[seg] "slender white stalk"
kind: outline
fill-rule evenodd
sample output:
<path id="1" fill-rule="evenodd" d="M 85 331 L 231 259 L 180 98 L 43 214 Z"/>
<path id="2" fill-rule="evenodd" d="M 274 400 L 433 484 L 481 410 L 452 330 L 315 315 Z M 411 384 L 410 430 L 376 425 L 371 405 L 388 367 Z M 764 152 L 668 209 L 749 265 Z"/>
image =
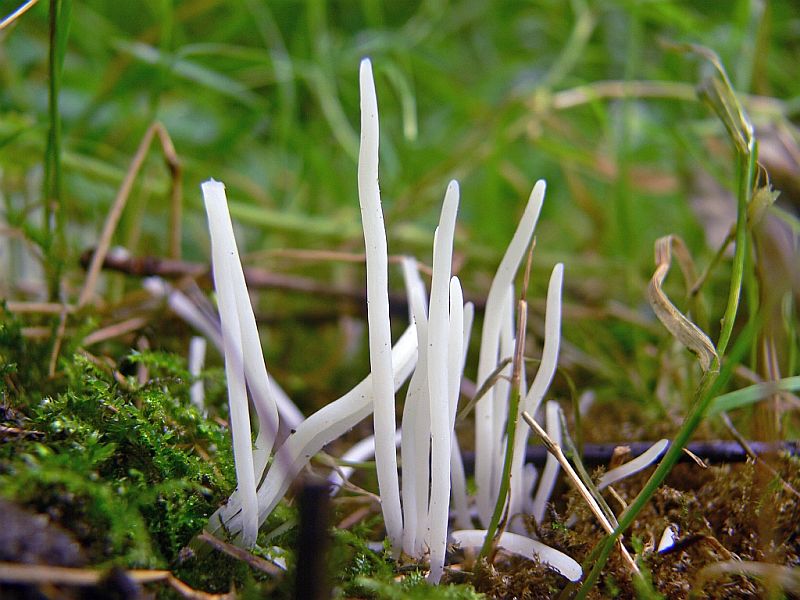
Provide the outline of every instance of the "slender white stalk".
<path id="1" fill-rule="evenodd" d="M 532 515 L 536 523 L 541 523 L 548 503 L 552 494 L 560 468 L 557 458 L 551 454 L 548 454 L 536 494 L 533 501 L 533 506 Z M 561 444 L 561 430 L 559 416 L 559 408 L 557 403 L 553 401 L 546 402 L 546 430 L 548 434 L 559 447 Z"/>
<path id="2" fill-rule="evenodd" d="M 220 206 L 219 218 L 224 220 L 224 233 L 231 236 L 232 243 L 228 246 L 212 249 L 213 258 L 218 261 L 223 259 L 230 279 L 241 334 L 241 353 L 247 385 L 255 408 L 259 423 L 253 460 L 255 476 L 259 480 L 271 453 L 278 430 L 278 407 L 270 388 L 269 376 L 266 368 L 254 313 L 247 288 L 228 210 L 224 187 L 222 183 L 211 180 L 201 185 L 204 197 Z"/>
<path id="3" fill-rule="evenodd" d="M 430 496 L 430 455 L 431 447 L 429 405 L 430 401 L 427 383 L 427 363 L 420 358 L 417 365 L 417 370 L 420 374 L 417 391 L 412 397 L 416 406 L 412 428 L 415 432 L 413 438 L 415 446 L 412 465 L 414 483 L 413 485 L 414 501 L 410 508 L 415 513 L 411 524 L 403 528 L 410 529 L 414 526 L 413 537 L 410 532 L 406 536 L 413 540 L 411 556 L 422 557 L 428 549 L 429 537 L 429 529 L 428 508 Z M 427 335 L 425 335 L 425 344 L 418 347 L 422 348 L 427 347 Z"/>
<path id="4" fill-rule="evenodd" d="M 205 413 L 204 396 L 204 386 L 203 381 L 199 378 L 205 363 L 207 343 L 206 338 L 199 336 L 193 336 L 190 341 L 188 356 L 188 370 L 191 376 L 198 378 L 192 384 L 189 390 L 190 401 L 195 406 L 203 413 Z"/>
<path id="5" fill-rule="evenodd" d="M 451 429 L 452 433 L 451 444 L 451 491 L 454 514 L 454 520 L 457 527 L 461 529 L 469 529 L 473 527 L 466 490 L 466 476 L 457 435 L 454 429 L 457 406 L 451 408 Z M 459 385 L 463 374 L 466 357 L 469 347 L 469 342 L 474 316 L 474 307 L 472 303 L 466 303 L 463 308 L 463 330 L 462 357 L 459 369 Z M 460 388 L 455 393 L 456 406 Z"/>
<path id="6" fill-rule="evenodd" d="M 533 512 L 533 504 L 532 493 L 538 479 L 538 472 L 536 468 L 533 464 L 528 463 L 523 466 L 523 488 L 524 492 L 523 497 L 523 502 L 521 506 L 521 511 L 529 514 Z"/>
<path id="7" fill-rule="evenodd" d="M 427 527 L 427 517 L 429 469 L 428 459 L 430 444 L 430 425 L 427 418 L 428 411 L 427 363 L 423 360 L 418 362 L 407 391 L 402 420 L 402 434 L 401 447 L 402 463 L 404 467 L 402 485 L 403 517 L 402 547 L 404 552 L 411 556 L 420 556 Z M 418 348 L 427 348 L 428 323 L 427 316 L 425 287 L 419 275 L 416 260 L 406 257 L 402 262 L 411 320 L 416 326 Z"/>
<path id="8" fill-rule="evenodd" d="M 494 458 L 492 469 L 492 480 L 491 497 L 495 499 L 500 491 L 506 443 L 506 425 L 509 415 L 508 411 L 510 398 L 513 364 L 509 363 L 500 372 L 500 376 L 492 391 L 493 407 L 493 419 L 492 450 Z M 506 298 L 500 332 L 500 358 L 513 357 L 516 345 L 515 330 L 515 300 L 514 287 L 510 285 Z"/>
<path id="9" fill-rule="evenodd" d="M 220 352 L 224 353 L 220 324 L 206 316 L 203 311 L 184 294 L 159 277 L 148 277 L 142 281 L 143 287 L 152 295 L 159 298 L 166 298 L 167 304 L 171 310 L 187 323 L 205 335 Z"/>
<path id="10" fill-rule="evenodd" d="M 508 287 L 512 285 L 515 274 L 530 242 L 541 209 L 546 185 L 541 179 L 535 184 L 520 222 L 500 264 L 490 288 L 487 298 L 476 384 L 481 387 L 498 365 L 499 333 L 502 317 L 502 307 Z M 492 395 L 488 394 L 476 404 L 475 436 L 476 453 L 475 474 L 477 489 L 476 498 L 480 520 L 487 525 L 492 513 L 494 499 L 491 493 L 492 466 L 495 459 L 491 451 L 492 445 L 492 434 L 494 427 Z"/>
<path id="11" fill-rule="evenodd" d="M 455 526 L 459 528 L 471 528 L 473 525 L 466 490 L 466 476 L 459 444 L 455 431 L 452 435 L 451 468 L 451 491 Z"/>
<path id="12" fill-rule="evenodd" d="M 571 581 L 578 581 L 582 575 L 582 570 L 580 566 L 575 560 L 563 553 L 542 543 L 520 535 L 504 532 L 499 538 L 497 547 L 510 553 L 529 558 L 537 557 L 541 562 L 562 575 Z M 459 530 L 452 533 L 453 542 L 465 548 L 481 548 L 487 533 L 486 530 Z"/>
<path id="13" fill-rule="evenodd" d="M 425 286 L 420 274 L 418 262 L 412 256 L 403 256 L 401 260 L 401 265 L 409 312 L 409 323 L 413 323 L 415 319 L 413 308 L 413 303 L 418 300 L 422 309 L 419 314 L 423 315 L 427 321 L 427 295 Z"/>
<path id="14" fill-rule="evenodd" d="M 474 321 L 475 308 L 473 302 L 466 302 L 463 309 L 464 319 L 464 337 L 462 357 L 462 364 L 461 368 L 462 372 L 462 380 L 463 378 L 463 373 L 467 354 L 469 351 L 470 342 Z"/>
<path id="15" fill-rule="evenodd" d="M 451 181 L 447 188 L 438 226 L 434 237 L 433 266 L 429 314 L 429 330 L 427 350 L 430 431 L 431 435 L 431 469 L 430 502 L 428 513 L 430 532 L 430 570 L 428 581 L 437 584 L 442 575 L 446 548 L 450 493 L 450 463 L 452 430 L 450 416 L 453 403 L 451 399 L 449 374 L 457 369 L 461 361 L 461 346 L 463 338 L 463 295 L 459 294 L 457 301 L 460 317 L 459 330 L 455 332 L 457 351 L 453 362 L 449 360 L 451 336 L 450 299 L 453 243 L 459 199 L 459 189 L 457 181 Z M 457 277 L 455 281 L 456 292 L 461 292 Z"/>
<path id="16" fill-rule="evenodd" d="M 278 452 L 275 459 L 276 473 L 271 469 L 259 491 L 259 518 L 263 521 L 288 488 L 290 481 L 309 460 L 326 445 L 343 434 L 369 415 L 373 409 L 374 399 L 371 394 L 374 375 L 370 375 L 344 396 L 309 416 L 288 439 Z M 392 394 L 405 382 L 413 370 L 417 359 L 416 335 L 413 326 L 410 326 L 398 341 L 393 351 L 394 372 L 390 381 Z M 389 441 L 390 445 L 394 451 L 394 431 L 391 431 Z M 288 469 L 285 465 L 292 465 Z M 276 485 L 280 479 L 280 486 Z"/>
<path id="17" fill-rule="evenodd" d="M 553 269 L 548 286 L 545 319 L 545 334 L 540 365 L 529 390 L 520 404 L 515 437 L 515 445 L 512 462 L 512 473 L 519 473 L 524 461 L 524 455 L 530 433 L 530 429 L 521 417 L 523 411 L 535 415 L 542 400 L 553 379 L 557 366 L 560 343 L 561 313 L 563 274 L 563 264 L 559 263 Z M 530 488 L 524 487 L 522 478 L 511 479 L 511 503 L 509 511 L 512 516 L 522 511 L 526 496 L 530 493 Z M 520 521 L 516 521 L 511 530 L 520 531 L 524 530 Z"/>
<path id="18" fill-rule="evenodd" d="M 274 444 L 278 429 L 278 407 L 271 390 L 270 379 L 266 368 L 254 313 L 244 277 L 243 269 L 237 252 L 236 256 L 230 259 L 231 275 L 242 335 L 242 350 L 247 384 L 259 422 L 258 434 L 255 442 L 254 459 L 255 476 L 260 479 L 265 468 Z"/>
<path id="19" fill-rule="evenodd" d="M 206 336 L 219 351 L 224 355 L 222 336 L 220 323 L 216 319 L 216 315 L 210 316 L 181 291 L 175 289 L 162 279 L 157 277 L 150 277 L 143 280 L 143 286 L 153 295 L 157 297 L 166 297 L 169 308 L 190 325 Z M 304 419 L 304 415 L 291 400 L 286 393 L 275 381 L 270 380 L 270 388 L 276 402 L 281 422 L 288 428 L 294 428 Z"/>
<path id="20" fill-rule="evenodd" d="M 264 480 L 258 490 L 258 513 L 259 525 L 264 521 L 286 492 L 295 477 L 317 452 L 330 442 L 344 434 L 373 411 L 372 375 L 369 375 L 345 395 L 322 408 L 310 416 L 292 433 L 278 450 Z M 392 350 L 394 368 L 392 386 L 393 391 L 399 388 L 413 371 L 417 357 L 416 332 L 413 324 L 405 331 Z M 211 517 L 208 528 L 213 533 L 224 527 L 236 536 L 242 529 L 241 505 L 230 501 Z"/>
<path id="21" fill-rule="evenodd" d="M 208 218 L 211 239 L 213 274 L 218 300 L 222 329 L 232 434 L 234 459 L 242 511 L 241 545 L 252 548 L 256 541 L 258 526 L 258 510 L 249 413 L 242 353 L 242 334 L 231 272 L 237 256 L 233 231 L 228 212 L 223 184 L 212 180 L 201 184 Z"/>
<path id="22" fill-rule="evenodd" d="M 606 472 L 600 479 L 597 485 L 598 490 L 601 490 L 616 482 L 640 471 L 647 467 L 657 460 L 660 455 L 664 452 L 669 444 L 668 439 L 660 439 L 644 452 L 635 458 L 621 465 Z"/>
<path id="23" fill-rule="evenodd" d="M 533 381 L 525 398 L 523 410 L 534 415 L 553 379 L 557 366 L 561 335 L 561 310 L 562 298 L 563 264 L 558 262 L 553 269 L 549 283 L 546 303 L 545 332 L 542 359 Z"/>
<path id="24" fill-rule="evenodd" d="M 463 291 L 458 276 L 453 276 L 450 281 L 449 298 L 450 305 L 449 310 L 450 315 L 448 347 L 448 363 L 447 367 L 448 379 L 449 413 L 449 430 L 453 431 L 460 395 L 460 389 L 466 357 L 465 348 L 468 342 L 466 329 L 467 325 L 471 326 L 471 317 L 469 324 L 465 316 L 466 307 L 463 302 Z"/>
<path id="25" fill-rule="evenodd" d="M 392 442 L 395 429 L 395 403 L 392 382 L 391 338 L 388 295 L 388 255 L 378 181 L 378 159 L 379 133 L 377 101 L 370 60 L 363 59 L 360 68 L 361 116 L 361 138 L 358 169 L 358 186 L 366 250 L 367 292 L 369 339 L 373 394 L 375 404 L 374 425 L 376 440 L 376 466 L 383 514 L 388 537 L 395 551 L 400 548 L 402 529 L 402 517 L 400 501 L 396 451 Z"/>
<path id="26" fill-rule="evenodd" d="M 370 435 L 350 447 L 339 459 L 343 464 L 329 475 L 328 480 L 332 486 L 331 495 L 335 495 L 352 475 L 355 469 L 347 463 L 358 463 L 366 461 L 374 457 L 375 447 L 375 440 L 374 435 Z M 395 433 L 395 446 L 398 446 L 401 440 L 401 433 L 398 429 Z"/>

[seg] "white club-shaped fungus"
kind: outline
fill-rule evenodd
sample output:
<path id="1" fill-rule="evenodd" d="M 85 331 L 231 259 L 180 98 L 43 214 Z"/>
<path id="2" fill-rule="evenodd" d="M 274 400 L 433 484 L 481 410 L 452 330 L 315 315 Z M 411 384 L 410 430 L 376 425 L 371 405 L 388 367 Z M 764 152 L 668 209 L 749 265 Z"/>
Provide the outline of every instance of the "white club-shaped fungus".
<path id="1" fill-rule="evenodd" d="M 480 388 L 497 366 L 504 303 L 508 302 L 506 296 L 531 239 L 540 213 L 546 186 L 544 181 L 540 180 L 535 184 L 522 217 L 494 277 L 487 298 L 479 357 L 477 383 Z M 475 479 L 477 487 L 476 501 L 481 523 L 488 524 L 493 507 L 496 491 L 493 484 L 495 477 L 494 471 L 501 455 L 501 441 L 493 437 L 496 430 L 493 393 L 489 393 L 475 404 Z"/>
<path id="2" fill-rule="evenodd" d="M 427 383 L 427 361 L 419 360 L 408 387 L 403 413 L 402 422 L 401 456 L 403 464 L 414 466 L 404 470 L 402 483 L 403 519 L 402 547 L 404 552 L 411 556 L 418 556 L 424 552 L 425 538 L 427 534 L 427 519 L 429 479 L 429 461 L 417 457 L 428 456 L 430 449 L 429 402 L 429 393 Z M 416 326 L 418 348 L 427 348 L 428 330 L 426 291 L 418 270 L 416 261 L 406 257 L 402 263 L 409 304 L 411 320 Z"/>
<path id="3" fill-rule="evenodd" d="M 454 335 L 457 339 L 457 345 L 453 350 L 457 353 L 452 364 L 449 359 L 451 337 L 450 284 L 453 240 L 459 199 L 458 182 L 451 181 L 447 189 L 438 227 L 434 235 L 433 270 L 429 311 L 427 352 L 430 430 L 431 434 L 430 479 L 430 501 L 428 513 L 430 532 L 430 582 L 438 582 L 441 577 L 445 554 L 450 501 L 451 409 L 452 404 L 450 390 L 452 384 L 447 377 L 452 369 L 457 369 L 461 362 L 461 347 L 463 335 L 463 299 L 458 279 L 454 279 L 458 321 Z M 416 459 L 427 461 L 429 457 L 425 456 Z"/>
<path id="4" fill-rule="evenodd" d="M 582 570 L 580 566 L 575 560 L 563 553 L 538 541 L 513 533 L 505 532 L 499 537 L 498 548 L 507 552 L 531 559 L 535 557 L 541 562 L 559 573 L 571 581 L 578 581 L 582 575 Z M 481 548 L 486 534 L 486 530 L 460 530 L 452 532 L 452 538 L 454 542 L 464 548 Z"/>
<path id="5" fill-rule="evenodd" d="M 374 435 L 356 444 L 344 458 L 362 460 L 374 452 L 384 521 L 393 549 L 430 562 L 429 582 L 438 583 L 443 574 L 452 496 L 456 524 L 463 529 L 452 533 L 452 540 L 465 546 L 482 546 L 486 531 L 473 530 L 464 472 L 454 425 L 473 316 L 473 305 L 464 303 L 460 281 L 451 272 L 459 187 L 454 180 L 448 185 L 433 243 L 433 270 L 429 302 L 415 260 L 402 260 L 411 324 L 392 348 L 388 298 L 388 253 L 378 181 L 379 136 L 377 102 L 370 61 L 365 58 L 360 65 L 361 121 L 358 185 L 366 252 L 370 374 L 349 392 L 296 425 L 261 478 L 277 429 L 278 415 L 263 358 L 222 184 L 211 180 L 202 185 L 210 224 L 215 281 L 222 324 L 222 345 L 225 352 L 238 487 L 232 498 L 213 515 L 208 526 L 214 532 L 224 529 L 241 545 L 254 545 L 258 529 L 312 456 L 373 412 Z M 534 186 L 519 224 L 494 277 L 487 299 L 478 367 L 478 388 L 495 372 L 500 361 L 512 353 L 515 344 L 513 280 L 533 236 L 546 186 L 541 180 Z M 503 376 L 476 406 L 476 455 L 477 513 L 482 522 L 488 521 L 499 489 L 505 439 L 510 384 Z M 548 289 L 544 345 L 539 369 L 528 391 L 522 378 L 520 410 L 536 411 L 555 373 L 559 347 L 563 266 L 555 266 Z M 522 465 L 527 428 L 519 424 L 514 451 L 511 503 L 515 513 L 530 508 L 539 521 L 556 476 L 553 468 L 545 468 L 535 500 L 529 496 L 537 475 L 533 467 Z M 507 532 L 499 536 L 500 549 L 538 559 L 573 581 L 581 577 L 581 569 L 573 559 L 533 539 Z M 398 476 L 395 419 L 395 393 L 410 376 L 400 435 L 403 470 L 402 492 Z M 259 435 L 252 449 L 247 399 L 248 388 L 259 417 Z M 548 430 L 557 435 L 556 404 L 548 407 Z M 501 375 L 510 375 L 510 365 Z"/>
<path id="6" fill-rule="evenodd" d="M 393 547 L 399 551 L 402 535 L 402 519 L 396 454 L 393 438 L 395 427 L 395 404 L 392 374 L 391 335 L 388 296 L 388 254 L 378 180 L 379 127 L 376 95 L 370 60 L 363 59 L 360 68 L 361 112 L 361 138 L 358 169 L 358 186 L 366 253 L 368 321 L 370 360 L 372 375 L 371 383 L 374 401 L 374 424 L 376 440 L 376 466 L 382 509 L 388 536 Z"/>
<path id="7" fill-rule="evenodd" d="M 258 508 L 248 404 L 244 369 L 242 326 L 232 277 L 233 263 L 239 262 L 235 239 L 222 183 L 211 180 L 202 184 L 202 188 L 209 224 L 212 248 L 212 265 L 222 327 L 223 340 L 234 458 L 242 516 L 241 541 L 243 546 L 250 547 L 255 544 L 258 527 Z"/>
<path id="8" fill-rule="evenodd" d="M 292 481 L 313 456 L 329 443 L 344 434 L 359 422 L 371 414 L 373 408 L 372 379 L 371 374 L 343 396 L 320 409 L 303 421 L 279 448 L 264 480 L 258 488 L 258 522 L 260 526 L 287 491 Z M 415 329 L 412 325 L 403 334 L 392 349 L 394 366 L 392 386 L 393 393 L 403 384 L 413 370 L 417 358 L 416 335 Z M 243 524 L 241 506 L 229 501 L 210 518 L 209 527 L 213 534 L 223 528 L 235 536 L 242 530 Z"/>
<path id="9" fill-rule="evenodd" d="M 668 439 L 661 439 L 655 443 L 643 453 L 629 461 L 608 471 L 602 475 L 597 485 L 599 491 L 600 490 L 642 470 L 654 462 L 665 451 L 669 444 Z"/>

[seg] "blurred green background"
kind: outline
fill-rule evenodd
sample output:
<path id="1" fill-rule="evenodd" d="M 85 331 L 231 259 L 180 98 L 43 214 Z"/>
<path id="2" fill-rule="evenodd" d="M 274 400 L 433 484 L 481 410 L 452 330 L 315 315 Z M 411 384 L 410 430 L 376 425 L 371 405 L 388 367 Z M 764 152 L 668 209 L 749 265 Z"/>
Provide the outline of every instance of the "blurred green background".
<path id="1" fill-rule="evenodd" d="M 727 390 L 798 374 L 800 194 L 800 13 L 796 0 L 703 2 L 639 0 L 444 1 L 88 0 L 40 0 L 25 14 L 0 28 L 0 299 L 11 309 L 0 313 L 0 406 L 6 443 L 0 444 L 0 492 L 81 533 L 93 564 L 169 566 L 234 487 L 226 426 L 226 393 L 220 357 L 211 351 L 205 372 L 208 416 L 189 405 L 185 356 L 192 329 L 142 290 L 140 277 L 104 274 L 96 298 L 73 314 L 20 302 L 57 299 L 74 305 L 87 277 L 78 258 L 93 247 L 144 135 L 155 121 L 164 124 L 181 163 L 181 260 L 209 265 L 209 238 L 199 185 L 210 176 L 226 183 L 240 249 L 248 265 L 319 287 L 311 294 L 278 285 L 253 294 L 269 371 L 307 414 L 342 394 L 369 371 L 362 298 L 364 294 L 363 244 L 356 181 L 359 118 L 358 69 L 361 58 L 372 57 L 382 127 L 380 180 L 391 255 L 410 254 L 429 264 L 433 232 L 448 180 L 459 178 L 462 193 L 454 262 L 468 298 L 482 299 L 536 179 L 547 179 L 548 191 L 536 235 L 526 353 L 531 374 L 540 355 L 545 288 L 554 262 L 566 263 L 560 367 L 548 396 L 563 401 L 594 393 L 594 409 L 568 424 L 577 441 L 655 440 L 676 434 L 702 379 L 697 361 L 660 325 L 646 299 L 657 238 L 673 233 L 684 239 L 699 273 L 709 272 L 694 300 L 675 265 L 663 289 L 716 343 L 731 284 L 731 255 L 716 253 L 736 216 L 737 155 L 724 123 L 697 95 L 697 86 L 715 74 L 711 64 L 684 46 L 693 43 L 718 53 L 760 142 L 760 186 L 769 179 L 782 194 L 759 229 L 750 218 L 740 314 L 724 362 Z M 138 175 L 112 242 L 136 256 L 169 257 L 172 177 L 156 138 Z M 737 426 L 750 439 L 799 438 L 795 396 L 732 411 Z M 292 512 L 283 505 L 271 516 L 269 544 L 292 547 Z M 228 575 L 200 560 L 186 581 L 227 592 Z M 341 544 L 362 550 L 381 523 L 373 518 Z M 719 419 L 706 419 L 695 437 L 730 439 Z M 369 418 L 330 452 L 372 432 Z M 744 324 L 766 305 L 760 330 L 741 335 Z M 404 296 L 399 269 L 391 270 L 392 292 Z M 0 0 L 0 16 L 14 12 L 21 0 Z M 473 347 L 465 375 L 474 378 L 476 353 Z M 733 495 L 729 505 L 761 510 Z M 345 581 L 359 574 L 347 567 L 336 572 Z M 369 469 L 358 483 L 375 490 Z M 253 581 L 240 563 L 237 582 Z M 381 561 L 387 583 L 397 573 Z"/>
<path id="2" fill-rule="evenodd" d="M 761 136 L 797 138 L 792 121 L 799 112 L 800 15 L 794 2 L 548 1 L 529 2 L 443 1 L 163 1 L 62 3 L 61 28 L 68 26 L 59 105 L 66 247 L 57 257 L 64 260 L 68 295 L 76 293 L 84 278 L 76 257 L 96 242 L 103 221 L 145 130 L 156 119 L 165 125 L 183 165 L 183 258 L 206 263 L 210 251 L 198 184 L 211 176 L 226 183 L 241 245 L 247 253 L 291 249 L 362 250 L 356 187 L 358 131 L 358 62 L 364 55 L 373 58 L 381 120 L 381 184 L 391 254 L 410 253 L 429 263 L 431 235 L 448 179 L 459 178 L 463 195 L 456 246 L 467 294 L 481 298 L 536 178 L 548 179 L 548 195 L 538 230 L 531 299 L 542 297 L 548 271 L 557 259 L 566 262 L 566 339 L 575 345 L 563 360 L 622 383 L 631 397 L 652 396 L 660 361 L 643 341 L 670 344 L 645 305 L 644 289 L 653 269 L 653 242 L 670 232 L 683 236 L 702 268 L 713 256 L 695 207 L 731 212 L 736 183 L 734 154 L 722 124 L 695 96 L 694 87 L 710 69 L 700 58 L 671 49 L 670 44 L 692 42 L 717 51 Z M 19 258 L 23 247 L 40 248 L 45 264 L 56 255 L 43 228 L 47 135 L 54 113 L 48 109 L 48 2 L 41 2 L 0 33 L 0 190 L 7 228 L 3 296 L 41 299 L 45 289 L 30 274 L 36 263 Z M 136 255 L 167 256 L 170 177 L 156 142 L 137 181 L 114 241 Z M 311 262 L 259 253 L 252 264 L 359 288 L 364 273 L 349 264 Z M 714 330 L 727 295 L 727 267 L 724 263 L 704 290 Z M 261 310 L 277 319 L 307 302 L 277 294 Z M 111 288 L 111 301 L 139 285 L 134 281 Z M 667 285 L 674 294 L 683 292 L 678 276 Z M 9 14 L 19 3 L 4 1 L 2 13 Z M 787 169 L 789 185 L 797 183 L 797 170 Z"/>

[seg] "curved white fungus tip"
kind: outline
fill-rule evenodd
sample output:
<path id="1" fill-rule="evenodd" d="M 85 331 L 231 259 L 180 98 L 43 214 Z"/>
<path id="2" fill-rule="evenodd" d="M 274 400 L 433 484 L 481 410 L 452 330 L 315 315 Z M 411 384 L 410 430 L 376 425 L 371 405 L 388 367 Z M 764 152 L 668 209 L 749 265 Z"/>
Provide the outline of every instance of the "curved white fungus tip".
<path id="1" fill-rule="evenodd" d="M 498 541 L 498 547 L 507 552 L 528 558 L 537 558 L 542 563 L 559 573 L 571 581 L 578 581 L 582 576 L 581 566 L 573 559 L 567 555 L 542 543 L 524 536 L 507 532 L 503 532 Z M 454 542 L 462 547 L 481 548 L 487 533 L 486 530 L 460 530 L 452 532 L 451 536 Z"/>
<path id="2" fill-rule="evenodd" d="M 597 486 L 600 491 L 616 482 L 640 471 L 652 464 L 666 449 L 669 443 L 668 439 L 661 439 L 655 443 L 647 450 L 640 455 L 624 464 L 610 470 L 603 475 L 600 479 Z"/>
<path id="3" fill-rule="evenodd" d="M 541 362 L 524 401 L 525 409 L 530 415 L 535 415 L 540 403 L 551 383 L 556 370 L 560 345 L 563 272 L 563 264 L 558 262 L 553 269 L 548 286 L 546 305 L 544 343 Z"/>
<path id="4" fill-rule="evenodd" d="M 677 526 L 673 524 L 669 524 L 665 529 L 662 535 L 659 543 L 657 548 L 657 552 L 661 553 L 671 548 L 674 544 L 677 538 Z"/>

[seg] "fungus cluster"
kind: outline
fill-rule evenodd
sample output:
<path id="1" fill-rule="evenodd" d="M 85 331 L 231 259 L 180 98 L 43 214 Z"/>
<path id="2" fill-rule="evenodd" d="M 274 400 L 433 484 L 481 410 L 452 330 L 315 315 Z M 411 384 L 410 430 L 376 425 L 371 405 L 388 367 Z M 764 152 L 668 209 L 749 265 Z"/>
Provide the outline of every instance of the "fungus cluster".
<path id="1" fill-rule="evenodd" d="M 392 346 L 388 297 L 388 253 L 378 181 L 378 153 L 379 137 L 377 101 L 370 60 L 364 59 L 360 66 L 361 122 L 358 185 L 366 252 L 370 374 L 349 392 L 300 422 L 271 457 L 280 415 L 265 366 L 233 232 L 223 184 L 212 180 L 201 185 L 211 233 L 213 270 L 221 322 L 238 487 L 227 503 L 212 516 L 208 529 L 217 534 L 225 533 L 247 548 L 255 544 L 258 528 L 284 495 L 292 481 L 316 453 L 372 413 L 375 435 L 355 446 L 350 454 L 364 459 L 374 451 L 382 510 L 388 539 L 394 551 L 430 563 L 429 581 L 436 584 L 442 576 L 448 539 L 468 547 L 481 544 L 486 533 L 474 527 L 473 517 L 486 528 L 500 489 L 508 418 L 510 360 L 514 347 L 514 279 L 533 236 L 545 193 L 544 181 L 537 182 L 490 287 L 481 338 L 477 385 L 495 381 L 475 406 L 476 498 L 467 497 L 464 469 L 455 432 L 456 412 L 474 311 L 470 302 L 465 304 L 459 279 L 452 274 L 452 253 L 460 191 L 456 180 L 448 184 L 438 225 L 434 233 L 431 289 L 428 295 L 413 258 L 402 260 L 411 324 Z M 521 383 L 519 410 L 535 415 L 555 372 L 560 339 L 562 264 L 554 267 L 548 288 L 544 346 L 541 365 L 529 388 Z M 509 514 L 531 512 L 540 521 L 557 473 L 557 463 L 546 465 L 535 497 L 530 500 L 537 478 L 534 467 L 522 464 L 528 431 L 521 419 L 516 419 Z M 540 560 L 573 581 L 581 576 L 580 567 L 570 557 L 529 538 L 517 519 L 498 541 L 500 548 Z M 410 377 L 398 436 L 395 418 L 395 395 Z M 258 437 L 251 445 L 248 390 L 258 418 Z M 558 425 L 554 405 L 548 409 L 547 428 L 557 436 Z M 398 438 L 403 468 L 402 483 L 398 475 L 397 445 Z M 451 518 L 458 530 L 450 530 Z"/>

